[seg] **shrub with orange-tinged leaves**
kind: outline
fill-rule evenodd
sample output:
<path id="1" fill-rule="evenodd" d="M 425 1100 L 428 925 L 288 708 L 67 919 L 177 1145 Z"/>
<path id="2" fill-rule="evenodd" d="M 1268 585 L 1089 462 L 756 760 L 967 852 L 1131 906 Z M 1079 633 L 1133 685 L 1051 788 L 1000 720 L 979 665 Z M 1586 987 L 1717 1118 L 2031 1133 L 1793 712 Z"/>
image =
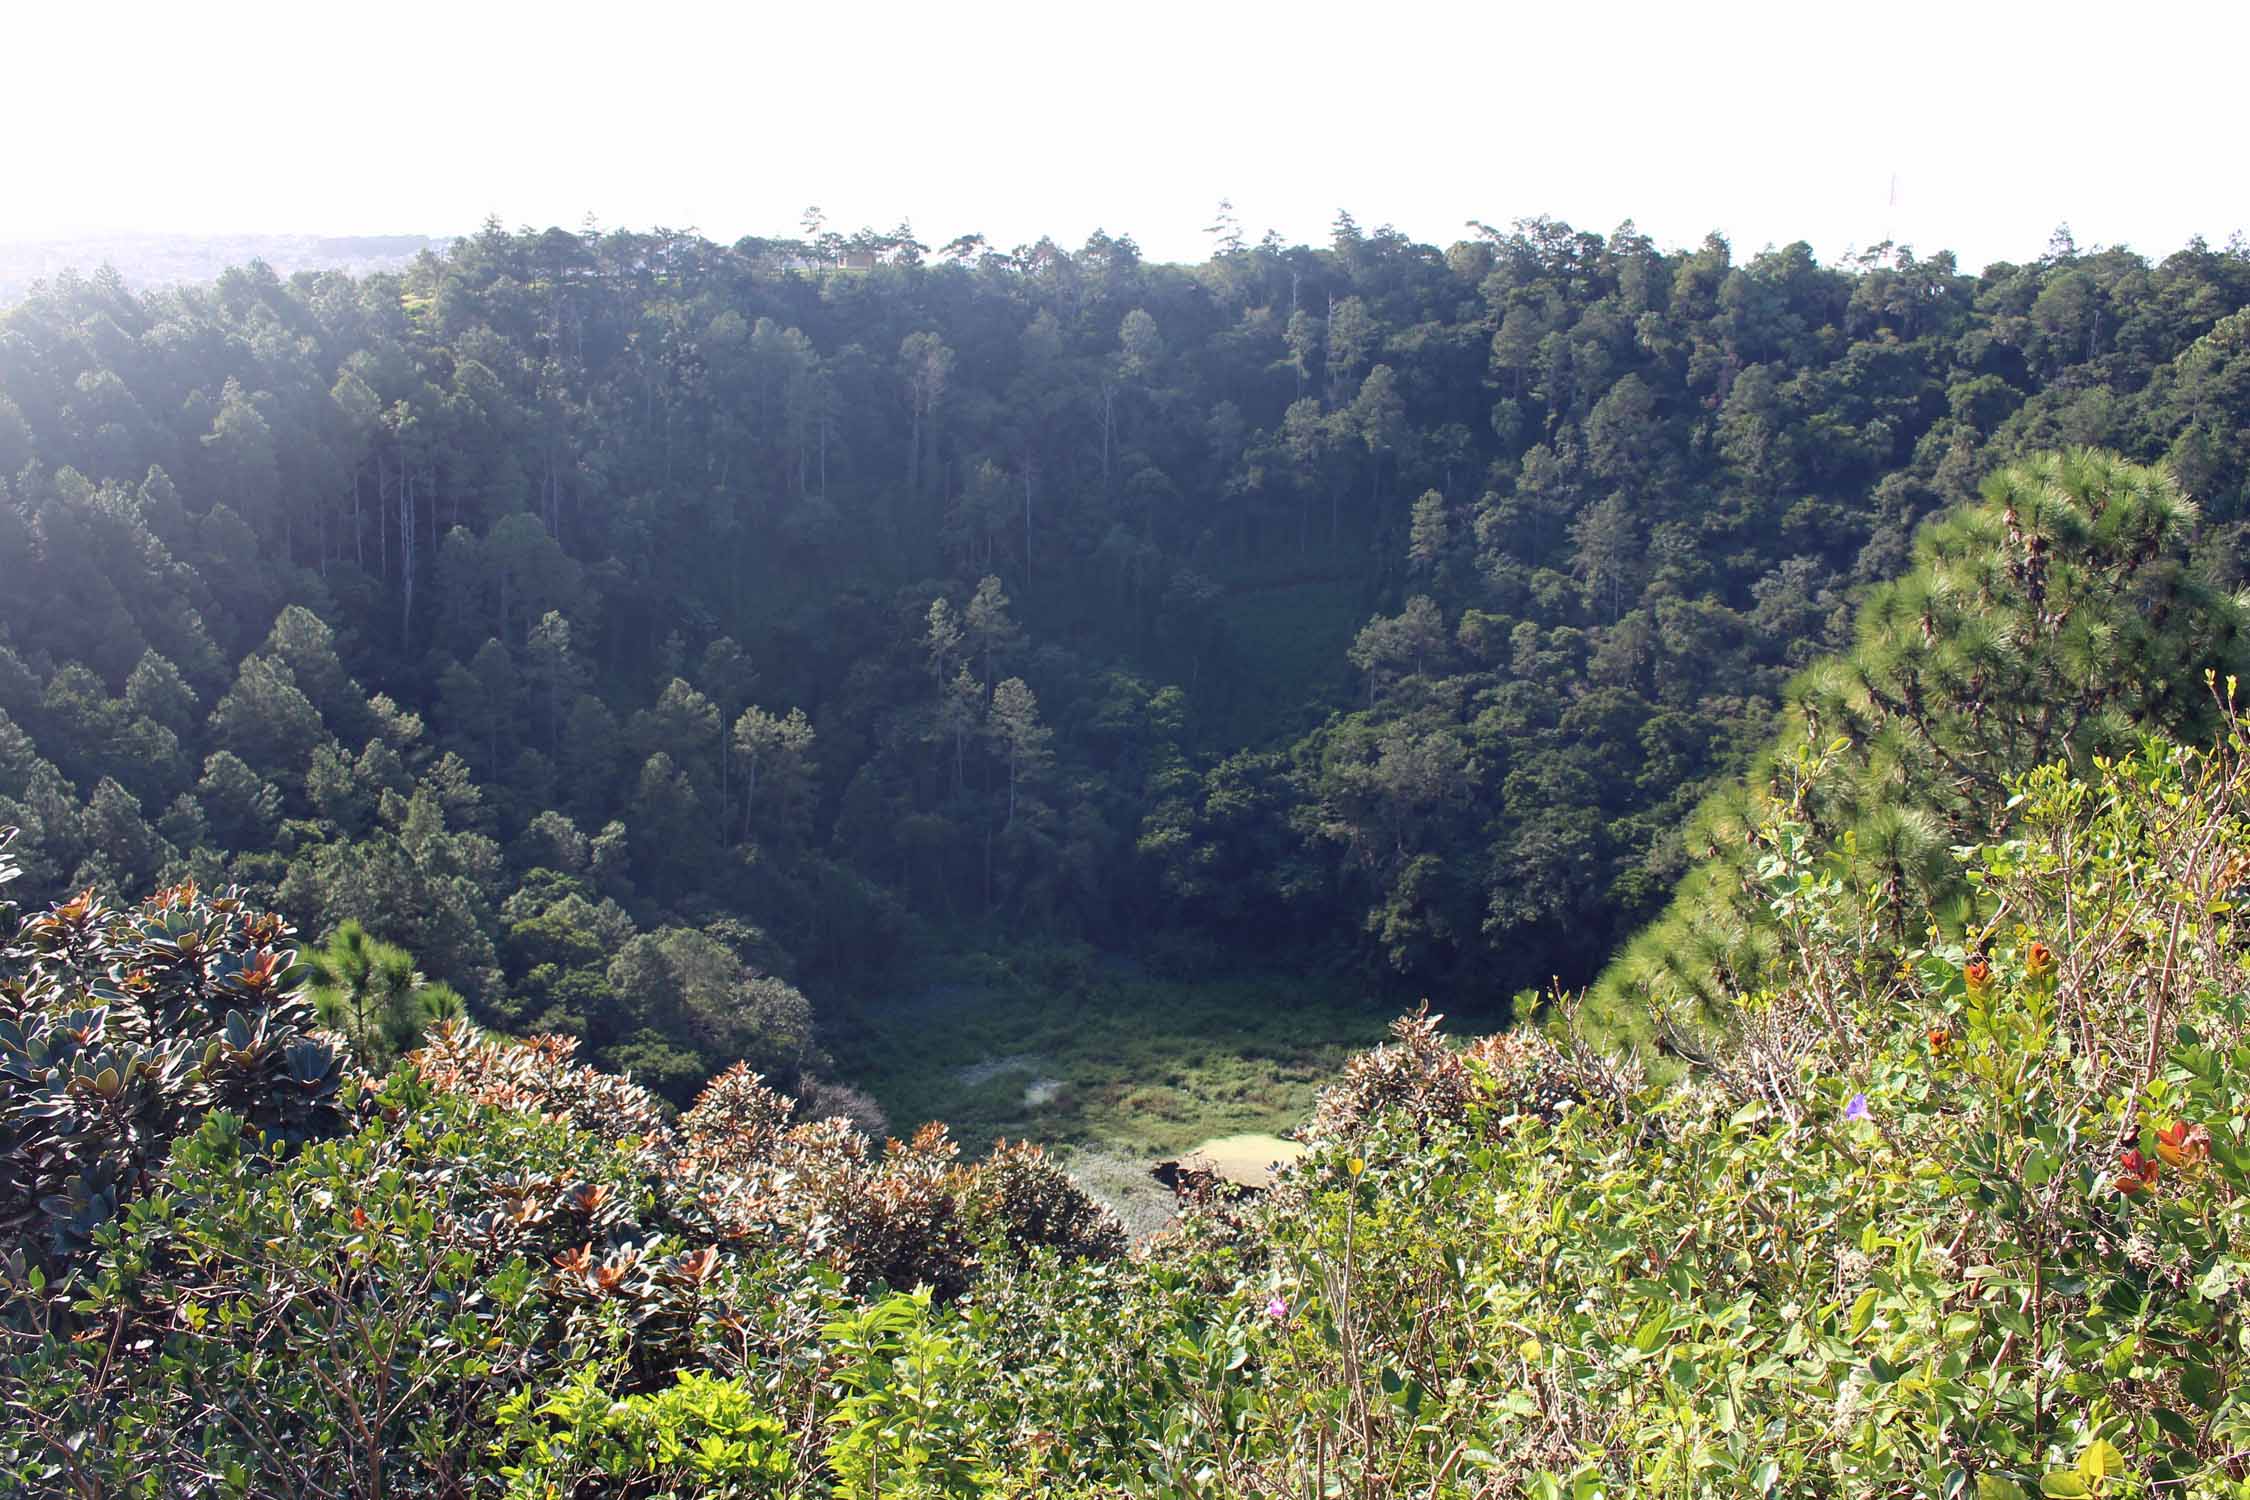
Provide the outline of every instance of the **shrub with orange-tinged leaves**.
<path id="1" fill-rule="evenodd" d="M 549 1035 L 518 1042 L 494 1039 L 466 1021 L 440 1020 L 428 1027 L 423 1046 L 407 1058 L 419 1076 L 431 1086 L 490 1107 L 570 1123 L 612 1142 L 630 1141 L 658 1155 L 670 1138 L 661 1103 L 649 1091 L 623 1078 L 574 1061 L 577 1038 Z"/>
<path id="2" fill-rule="evenodd" d="M 681 1144 L 664 1174 L 670 1213 L 682 1232 L 737 1246 L 776 1249 L 827 1265 L 862 1290 L 881 1283 L 900 1290 L 926 1284 L 942 1302 L 967 1290 L 988 1248 L 1019 1260 L 1035 1248 L 1050 1247 L 1072 1257 L 1107 1257 L 1123 1250 L 1123 1228 L 1034 1147 L 1003 1142 L 988 1159 L 966 1164 L 942 1125 L 926 1125 L 908 1142 L 890 1141 L 878 1154 L 848 1121 L 834 1118 L 777 1128 L 787 1103 L 746 1073 L 723 1076 L 681 1123 Z"/>
<path id="3" fill-rule="evenodd" d="M 966 1226 L 962 1200 L 971 1175 L 961 1167 L 959 1149 L 942 1124 L 925 1124 L 908 1142 L 891 1141 L 855 1201 L 831 1201 L 829 1209 L 839 1231 L 834 1242 L 839 1267 L 858 1289 L 880 1283 L 901 1289 L 927 1284 L 938 1301 L 950 1300 L 969 1288 L 977 1263 L 977 1252 Z"/>
<path id="4" fill-rule="evenodd" d="M 1003 1143 L 990 1161 L 968 1162 L 940 1125 L 878 1147 L 847 1118 L 811 1119 L 745 1067 L 723 1073 L 675 1123 L 645 1088 L 578 1063 L 569 1039 L 497 1040 L 458 1020 L 437 1023 L 404 1069 L 357 1089 L 356 1121 L 337 1099 L 342 1056 L 312 1028 L 280 920 L 180 886 L 134 912 L 85 893 L 26 922 L 0 977 L 0 1198 L 27 1253 L 0 1249 L 1 1490 L 24 1475 L 79 1474 L 78 1492 L 160 1493 L 248 1484 L 248 1493 L 461 1495 L 503 1398 L 540 1389 L 561 1368 L 598 1364 L 620 1390 L 655 1391 L 689 1368 L 724 1371 L 789 1418 L 800 1458 L 823 1452 L 839 1387 L 829 1333 L 852 1296 L 921 1287 L 924 1307 L 961 1300 L 990 1265 L 1010 1280 L 1046 1246 L 1068 1261 L 1116 1257 L 1123 1232 L 1035 1148 Z"/>
<path id="5" fill-rule="evenodd" d="M 664 1337 L 666 1357 L 676 1357 L 672 1247 L 655 1248 L 634 1161 L 565 1124 L 437 1093 L 402 1072 L 376 1092 L 357 1132 L 277 1154 L 257 1150 L 233 1116 L 215 1111 L 176 1141 L 152 1192 L 129 1207 L 73 1280 L 68 1304 L 16 1309 L 0 1325 L 0 1399 L 13 1421 L 0 1426 L 0 1492 L 25 1493 L 326 1495 L 355 1497 L 458 1496 L 498 1400 L 595 1344 L 637 1362 Z M 583 1246 L 585 1284 L 607 1291 L 607 1300 L 569 1295 L 555 1259 Z M 13 1481 L 48 1478 L 67 1460 L 80 1480 L 69 1486 Z M 642 1282 L 664 1289 L 639 1302 Z"/>
<path id="6" fill-rule="evenodd" d="M 573 1038 L 497 1041 L 462 1021 L 439 1021 L 409 1060 L 424 1083 L 483 1105 L 572 1124 L 610 1142 L 631 1144 L 660 1205 L 653 1230 L 688 1241 L 787 1254 L 830 1267 L 856 1287 L 929 1285 L 942 1302 L 968 1289 L 988 1243 L 1019 1259 L 1035 1247 L 1053 1247 L 1068 1256 L 1110 1256 L 1122 1250 L 1123 1235 L 1115 1220 L 1033 1147 L 1003 1144 L 988 1160 L 966 1164 L 942 1125 L 926 1125 L 911 1139 L 874 1152 L 857 1124 L 841 1117 L 797 1121 L 798 1104 L 740 1063 L 713 1079 L 676 1123 L 668 1125 L 654 1096 L 628 1081 L 575 1062 Z"/>
<path id="7" fill-rule="evenodd" d="M 684 1227 L 738 1247 L 777 1250 L 828 1266 L 861 1290 L 880 1282 L 901 1289 L 927 1283 L 942 1300 L 965 1291 L 974 1271 L 975 1249 L 961 1224 L 960 1192 L 968 1179 L 942 1126 L 925 1126 L 910 1143 L 891 1142 L 879 1156 L 870 1152 L 864 1137 L 842 1120 L 803 1123 L 766 1138 L 762 1153 L 754 1149 L 755 1135 L 691 1137 L 666 1174 L 673 1214 Z"/>
<path id="8" fill-rule="evenodd" d="M 1425 1007 L 1392 1023 L 1390 1043 L 1351 1058 L 1340 1081 L 1320 1092 L 1312 1119 L 1303 1132 L 1308 1141 L 1348 1140 L 1386 1116 L 1401 1115 L 1419 1125 L 1462 1120 L 1475 1093 L 1474 1081 L 1457 1050 L 1438 1029 L 1443 1017 L 1430 1015 Z"/>
<path id="9" fill-rule="evenodd" d="M 1353 1139 L 1386 1117 L 1409 1122 L 1418 1130 L 1462 1124 L 1474 1104 L 1501 1116 L 1523 1112 L 1552 1118 L 1568 1104 L 1611 1091 L 1585 1076 L 1589 1065 L 1539 1033 L 1522 1029 L 1489 1035 L 1457 1047 L 1438 1030 L 1442 1017 L 1430 1015 L 1425 1007 L 1392 1023 L 1392 1042 L 1350 1059 L 1340 1082 L 1321 1092 L 1313 1119 L 1301 1134 L 1311 1143 Z"/>
<path id="10" fill-rule="evenodd" d="M 689 1150 L 716 1160 L 737 1160 L 746 1164 L 769 1160 L 781 1135 L 788 1129 L 797 1103 L 767 1085 L 762 1077 L 740 1061 L 707 1085 L 678 1123 Z"/>
<path id="11" fill-rule="evenodd" d="M 1617 1089 L 1614 1080 L 1592 1076 L 1597 1071 L 1587 1059 L 1573 1055 L 1540 1032 L 1520 1029 L 1479 1038 L 1463 1049 L 1463 1059 L 1484 1081 L 1489 1091 L 1487 1102 L 1496 1115 L 1535 1114 L 1553 1123 L 1569 1105 L 1609 1095 Z"/>

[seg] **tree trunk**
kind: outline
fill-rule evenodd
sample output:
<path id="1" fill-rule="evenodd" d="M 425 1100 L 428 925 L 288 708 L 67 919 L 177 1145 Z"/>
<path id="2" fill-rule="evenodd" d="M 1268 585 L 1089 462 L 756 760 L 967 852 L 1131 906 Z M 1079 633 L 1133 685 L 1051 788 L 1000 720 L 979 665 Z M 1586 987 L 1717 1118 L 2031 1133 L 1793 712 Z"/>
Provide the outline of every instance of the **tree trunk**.
<path id="1" fill-rule="evenodd" d="M 910 444 L 907 467 L 907 494 L 910 505 L 919 499 L 919 470 L 921 451 L 922 408 L 918 397 L 912 405 L 912 418 L 910 426 Z"/>
<path id="2" fill-rule="evenodd" d="M 402 596 L 401 637 L 402 654 L 410 647 L 411 619 L 414 595 L 414 557 L 416 541 L 414 525 L 414 499 L 412 467 L 402 461 L 401 472 L 400 519 Z"/>
<path id="3" fill-rule="evenodd" d="M 1101 457 L 1102 475 L 1105 494 L 1109 491 L 1111 484 L 1111 459 L 1114 429 L 1114 413 L 1115 395 L 1114 388 L 1105 382 L 1101 390 L 1102 408 L 1102 434 Z"/>
<path id="4" fill-rule="evenodd" d="M 376 529 L 379 535 L 381 575 L 386 584 L 390 578 L 389 537 L 388 516 L 385 498 L 388 482 L 387 467 L 379 451 L 377 456 L 378 476 L 377 515 Z"/>

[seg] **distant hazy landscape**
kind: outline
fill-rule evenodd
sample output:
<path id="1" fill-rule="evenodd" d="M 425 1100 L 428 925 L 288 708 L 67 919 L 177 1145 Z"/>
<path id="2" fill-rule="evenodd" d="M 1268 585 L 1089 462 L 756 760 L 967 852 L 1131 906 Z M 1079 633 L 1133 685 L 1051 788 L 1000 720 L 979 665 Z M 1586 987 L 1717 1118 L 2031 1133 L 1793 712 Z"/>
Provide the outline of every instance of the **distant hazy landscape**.
<path id="1" fill-rule="evenodd" d="M 0 238 L 0 306 L 20 300 L 33 284 L 72 269 L 89 276 L 105 265 L 114 267 L 130 287 L 147 288 L 209 282 L 230 266 L 261 260 L 285 277 L 299 270 L 341 270 L 357 275 L 403 267 L 424 249 L 442 250 L 453 238 L 406 234 L 343 236 L 249 234 L 208 236 L 89 231 L 78 235 L 41 238 Z"/>

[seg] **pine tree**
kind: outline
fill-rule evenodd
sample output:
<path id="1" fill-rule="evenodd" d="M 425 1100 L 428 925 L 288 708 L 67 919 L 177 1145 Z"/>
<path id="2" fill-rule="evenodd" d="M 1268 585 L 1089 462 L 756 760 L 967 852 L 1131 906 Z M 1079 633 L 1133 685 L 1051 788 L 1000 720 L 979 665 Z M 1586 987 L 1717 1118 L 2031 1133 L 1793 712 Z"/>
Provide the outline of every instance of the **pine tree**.
<path id="1" fill-rule="evenodd" d="M 1050 764 L 1052 732 L 1040 722 L 1037 701 L 1031 689 L 1019 678 L 1010 678 L 998 684 L 994 691 L 987 730 L 1001 748 L 1008 768 L 1007 826 L 1013 826 L 1017 816 L 1023 788 Z"/>
<path id="2" fill-rule="evenodd" d="M 358 921 L 344 921 L 322 946 L 308 950 L 300 959 L 309 971 L 308 993 L 323 1022 L 348 1036 L 370 1070 L 378 1073 L 416 1044 L 430 1021 L 463 1015 L 462 1000 L 447 986 L 427 981 L 405 949 L 371 936 Z"/>
<path id="3" fill-rule="evenodd" d="M 1935 910 L 1960 927 L 1972 904 L 1948 848 L 1988 836 L 2007 823 L 2011 777 L 2054 760 L 2082 769 L 2153 731 L 2192 740 L 2207 731 L 2217 706 L 2206 674 L 2234 675 L 2250 665 L 2244 604 L 2198 577 L 2187 550 L 2199 513 L 2168 470 L 2076 449 L 2015 465 L 1989 478 L 1979 502 L 1935 519 L 1918 537 L 1913 571 L 1873 592 L 1860 609 L 1853 648 L 1812 665 L 1793 683 L 1780 731 L 1746 778 L 1705 801 L 1685 830 L 1692 866 L 1666 912 L 1605 969 L 1593 989 L 1593 1011 L 1618 1038 L 1647 1042 L 1656 1009 L 1719 1025 L 1726 995 L 1751 992 L 1773 977 L 1779 943 L 1770 903 L 1774 865 L 1769 823 L 1790 824 L 1809 848 L 1839 850 L 1839 874 L 1868 924 L 1888 924 L 1901 947 L 1919 939 L 1904 913 Z"/>

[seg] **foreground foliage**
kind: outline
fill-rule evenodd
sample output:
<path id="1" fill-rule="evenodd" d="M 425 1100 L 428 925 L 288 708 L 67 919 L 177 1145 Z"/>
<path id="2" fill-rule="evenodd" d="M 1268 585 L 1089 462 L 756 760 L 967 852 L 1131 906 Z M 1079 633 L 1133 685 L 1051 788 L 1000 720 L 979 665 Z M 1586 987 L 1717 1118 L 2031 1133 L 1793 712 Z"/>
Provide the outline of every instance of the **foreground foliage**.
<path id="1" fill-rule="evenodd" d="M 820 1352 L 821 1329 L 889 1286 L 958 1299 L 982 1272 L 1045 1255 L 1114 1259 L 1122 1232 L 1034 1147 L 1006 1146 L 967 1164 L 938 1127 L 877 1150 L 847 1120 L 794 1121 L 795 1103 L 738 1066 L 676 1120 L 647 1090 L 572 1062 L 568 1038 L 504 1044 L 445 1020 L 410 1064 L 380 1083 L 354 1071 L 342 1038 L 316 1031 L 299 986 L 320 970 L 293 964 L 281 919 L 180 887 L 126 911 L 83 896 L 27 919 L 6 952 L 7 1056 L 0 1070 L 0 1160 L 21 1245 L 0 1261 L 8 1434 L 0 1442 L 0 1475 L 35 1493 L 457 1494 L 499 1475 L 538 1495 L 557 1483 L 764 1485 L 810 1464 L 819 1446 L 768 1412 L 805 1413 L 834 1373 Z M 582 1411 L 555 1391 L 616 1390 Z"/>
<path id="2" fill-rule="evenodd" d="M 1898 948 L 1839 877 L 1852 851 L 1817 847 L 1766 872 L 1794 962 L 1785 985 L 1734 998 L 1741 1020 L 1688 1081 L 1662 1085 L 1585 1044 L 1567 1005 L 1549 1030 L 1453 1048 L 1424 1016 L 1345 1071 L 1307 1131 L 1314 1149 L 1264 1202 L 1202 1200 L 1132 1256 L 1048 1163 L 1017 1149 L 964 1169 L 935 1135 L 876 1153 L 838 1123 L 794 1123 L 789 1101 L 736 1072 L 673 1123 L 648 1095 L 571 1063 L 566 1043 L 501 1044 L 449 1023 L 412 1068 L 363 1095 L 350 1133 L 293 1145 L 217 1108 L 177 1138 L 166 1168 L 55 1282 L 11 1271 L 5 1473 L 31 1493 L 1014 1496 L 1822 1494 L 2250 1495 L 2250 1006 L 2235 908 L 2250 862 L 2250 726 L 2231 716 L 2207 751 L 2154 740 L 2083 775 L 2051 766 L 2014 781 L 2015 832 L 1955 852 L 1969 932 Z"/>

